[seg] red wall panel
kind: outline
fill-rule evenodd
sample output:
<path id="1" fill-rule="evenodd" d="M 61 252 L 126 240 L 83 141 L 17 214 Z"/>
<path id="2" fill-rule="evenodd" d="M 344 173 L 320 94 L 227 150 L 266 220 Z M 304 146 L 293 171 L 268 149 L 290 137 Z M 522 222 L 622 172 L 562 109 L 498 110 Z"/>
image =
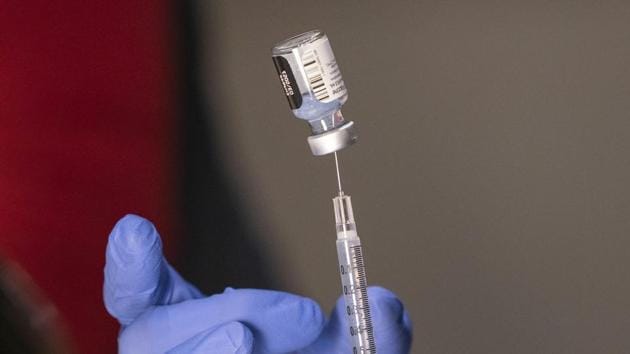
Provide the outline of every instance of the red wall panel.
<path id="1" fill-rule="evenodd" d="M 20 263 L 57 306 L 68 325 L 81 353 L 114 353 L 117 325 L 104 311 L 101 295 L 104 250 L 108 234 L 116 219 L 128 212 L 139 213 L 154 220 L 167 238 L 171 235 L 177 220 L 174 205 L 176 138 L 171 22 L 168 1 L 8 1 L 0 6 L 0 251 Z"/>

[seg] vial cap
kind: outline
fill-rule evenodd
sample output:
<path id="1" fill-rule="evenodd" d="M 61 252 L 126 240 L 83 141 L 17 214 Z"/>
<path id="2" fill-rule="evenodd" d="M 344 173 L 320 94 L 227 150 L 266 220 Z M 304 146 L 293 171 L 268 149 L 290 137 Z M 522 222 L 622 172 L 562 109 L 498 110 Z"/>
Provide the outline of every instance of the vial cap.
<path id="1" fill-rule="evenodd" d="M 350 121 L 345 124 L 337 128 L 321 134 L 309 136 L 307 139 L 309 146 L 313 155 L 320 156 L 335 152 L 343 149 L 355 143 L 358 138 L 354 128 L 354 122 Z"/>

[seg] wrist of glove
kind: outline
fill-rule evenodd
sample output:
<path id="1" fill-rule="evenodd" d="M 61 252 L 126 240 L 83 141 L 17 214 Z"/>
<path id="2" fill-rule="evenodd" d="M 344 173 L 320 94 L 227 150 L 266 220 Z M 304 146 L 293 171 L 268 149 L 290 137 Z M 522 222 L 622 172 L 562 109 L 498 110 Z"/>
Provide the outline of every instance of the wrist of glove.
<path id="1" fill-rule="evenodd" d="M 228 354 L 297 353 L 301 354 L 322 353 L 352 353 L 350 334 L 347 328 L 343 298 L 339 299 L 329 318 L 325 316 L 319 305 L 311 299 L 288 293 L 268 290 L 227 288 L 222 294 L 206 296 L 180 276 L 163 257 L 160 236 L 151 222 L 138 216 L 128 215 L 116 224 L 109 237 L 106 253 L 105 277 L 103 294 L 106 310 L 122 324 L 118 341 L 120 354 L 169 353 L 207 353 Z M 391 291 L 378 287 L 369 287 L 368 292 L 378 354 L 407 354 L 411 344 L 411 322 L 400 300 Z"/>

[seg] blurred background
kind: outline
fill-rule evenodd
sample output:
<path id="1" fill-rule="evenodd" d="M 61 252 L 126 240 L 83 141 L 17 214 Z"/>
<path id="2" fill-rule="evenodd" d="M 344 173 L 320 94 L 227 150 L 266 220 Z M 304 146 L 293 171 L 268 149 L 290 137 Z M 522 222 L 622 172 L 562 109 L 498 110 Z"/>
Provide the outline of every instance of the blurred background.
<path id="1" fill-rule="evenodd" d="M 317 27 L 328 34 L 350 94 L 343 115 L 357 124 L 360 142 L 340 154 L 344 188 L 353 198 L 359 232 L 363 241 L 369 282 L 390 288 L 402 298 L 414 321 L 414 353 L 627 353 L 630 346 L 630 188 L 630 3 L 622 1 L 459 1 L 323 1 L 261 2 L 241 1 L 126 1 L 90 3 L 76 1 L 4 4 L 0 14 L 0 247 L 10 274 L 30 274 L 25 299 L 8 301 L 5 321 L 14 322 L 27 303 L 37 303 L 56 325 L 55 341 L 80 353 L 114 353 L 117 325 L 104 311 L 100 294 L 106 237 L 116 220 L 129 211 L 151 218 L 162 233 L 172 263 L 208 294 L 228 286 L 274 288 L 313 297 L 329 310 L 339 294 L 331 200 L 336 188 L 333 158 L 311 156 L 305 140 L 310 129 L 291 115 L 270 58 L 270 48 L 276 41 Z M 14 294 L 15 275 L 4 277 L 4 293 Z M 12 325 L 22 333 L 39 332 L 29 323 Z M 4 345 L 14 337 L 2 331 Z"/>

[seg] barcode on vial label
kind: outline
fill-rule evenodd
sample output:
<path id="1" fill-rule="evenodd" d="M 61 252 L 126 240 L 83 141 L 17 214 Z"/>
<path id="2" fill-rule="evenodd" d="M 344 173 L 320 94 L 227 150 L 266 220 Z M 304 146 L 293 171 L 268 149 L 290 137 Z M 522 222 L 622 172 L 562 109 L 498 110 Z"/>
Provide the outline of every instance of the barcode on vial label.
<path id="1" fill-rule="evenodd" d="M 311 89 L 318 100 L 322 101 L 330 97 L 323 77 L 321 68 L 317 61 L 314 51 L 308 51 L 303 54 L 302 59 L 304 67 L 305 73 L 309 82 Z"/>

